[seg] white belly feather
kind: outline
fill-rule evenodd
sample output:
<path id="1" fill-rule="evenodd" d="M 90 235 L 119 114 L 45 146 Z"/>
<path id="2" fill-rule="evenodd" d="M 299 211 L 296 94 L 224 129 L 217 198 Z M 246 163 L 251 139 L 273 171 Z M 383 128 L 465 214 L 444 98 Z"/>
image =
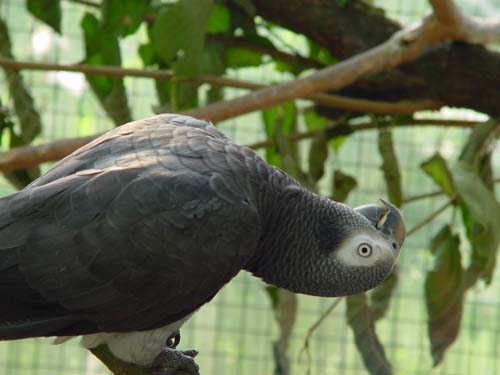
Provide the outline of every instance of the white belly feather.
<path id="1" fill-rule="evenodd" d="M 163 327 L 157 329 L 145 331 L 139 331 L 124 333 L 97 333 L 82 336 L 81 345 L 89 350 L 105 343 L 114 356 L 126 362 L 141 365 L 151 364 L 166 344 L 166 340 L 177 330 L 182 326 L 185 321 L 189 319 L 191 315 L 187 317 Z M 72 337 L 58 337 L 53 344 L 61 344 Z"/>

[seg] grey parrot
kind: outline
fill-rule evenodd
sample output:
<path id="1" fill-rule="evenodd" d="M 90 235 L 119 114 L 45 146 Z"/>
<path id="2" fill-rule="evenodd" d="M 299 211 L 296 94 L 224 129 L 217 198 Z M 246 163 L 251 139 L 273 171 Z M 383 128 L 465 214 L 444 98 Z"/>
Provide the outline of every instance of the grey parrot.
<path id="1" fill-rule="evenodd" d="M 0 199 L 0 340 L 58 336 L 60 343 L 69 337 L 82 336 L 82 344 L 89 349 L 105 344 L 114 356 L 125 362 L 157 369 L 159 374 L 173 374 L 181 368 L 196 375 L 198 368 L 189 354 L 165 347 L 186 320 L 243 269 L 269 283 L 294 292 L 327 297 L 359 293 L 375 287 L 386 279 L 396 262 L 405 236 L 405 228 L 402 214 L 389 203 L 353 208 L 310 192 L 281 170 L 268 164 L 248 148 L 237 145 L 208 122 L 181 115 L 163 114 L 115 128 L 74 152 L 24 189 Z"/>

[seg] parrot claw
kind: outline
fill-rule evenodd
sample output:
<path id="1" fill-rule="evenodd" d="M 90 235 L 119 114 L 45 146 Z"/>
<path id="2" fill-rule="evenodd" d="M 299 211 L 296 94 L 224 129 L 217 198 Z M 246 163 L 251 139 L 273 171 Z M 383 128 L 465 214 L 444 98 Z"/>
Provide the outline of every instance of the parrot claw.
<path id="1" fill-rule="evenodd" d="M 199 375 L 199 368 L 194 359 L 198 353 L 198 351 L 194 349 L 177 350 L 168 348 L 163 348 L 152 364 L 148 365 L 147 368 L 155 375 Z"/>

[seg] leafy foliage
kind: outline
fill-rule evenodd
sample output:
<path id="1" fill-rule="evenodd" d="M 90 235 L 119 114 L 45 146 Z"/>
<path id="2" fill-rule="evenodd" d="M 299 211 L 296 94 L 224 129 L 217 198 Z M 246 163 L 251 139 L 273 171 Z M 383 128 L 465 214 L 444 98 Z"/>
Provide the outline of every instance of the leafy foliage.
<path id="1" fill-rule="evenodd" d="M 389 276 L 384 282 L 384 283 L 374 289 L 370 294 L 370 309 L 374 322 L 384 317 L 389 307 L 391 298 L 396 288 L 399 276 L 397 268 L 395 268 Z"/>
<path id="2" fill-rule="evenodd" d="M 147 10 L 148 11 L 151 0 L 104 0 L 101 2 L 102 22 L 102 29 L 118 36 L 123 37 L 135 33 L 143 21 Z"/>
<path id="3" fill-rule="evenodd" d="M 421 164 L 421 168 L 438 184 L 443 191 L 450 196 L 453 196 L 455 193 L 455 189 L 452 176 L 450 171 L 444 158 L 438 153 L 436 153 L 429 159 Z"/>
<path id="4" fill-rule="evenodd" d="M 325 132 L 319 132 L 313 139 L 311 143 L 308 162 L 309 162 L 309 172 L 311 176 L 313 181 L 316 182 L 324 175 L 325 169 L 325 164 L 328 157 L 328 152 L 329 148 Z"/>
<path id="5" fill-rule="evenodd" d="M 356 179 L 352 176 L 348 175 L 344 173 L 341 170 L 337 169 L 334 172 L 332 185 L 333 191 L 331 195 L 332 199 L 336 201 L 341 202 L 345 201 L 350 193 L 357 185 Z"/>
<path id="6" fill-rule="evenodd" d="M 30 144 L 40 132 L 42 128 L 41 118 L 35 107 L 34 101 L 30 93 L 24 83 L 20 73 L 14 70 L 4 69 L 8 84 L 9 92 L 12 98 L 15 113 L 17 117 L 19 125 L 18 131 L 15 126 L 11 126 L 12 122 L 9 117 L 4 117 L 2 127 L 2 136 L 6 130 L 10 137 L 10 142 L 9 147 L 17 147 Z M 30 168 L 4 173 L 4 175 L 16 188 L 23 188 L 40 175 L 39 167 Z M 9 33 L 6 25 L 4 21 L 0 19 L 0 55 L 9 58 L 13 58 Z"/>
<path id="7" fill-rule="evenodd" d="M 103 24 L 93 13 L 86 13 L 81 22 L 84 35 L 86 54 L 85 63 L 92 65 L 121 65 L 121 55 L 117 36 L 109 31 L 104 29 Z M 92 75 L 86 75 L 87 81 L 100 102 L 105 111 L 117 126 L 130 121 L 132 118 L 128 104 L 124 83 L 122 78 L 114 78 Z"/>
<path id="8" fill-rule="evenodd" d="M 500 125 L 494 121 L 476 126 L 462 152 L 458 162 L 453 169 L 453 175 L 457 192 L 461 198 L 461 210 L 467 236 L 473 249 L 469 267 L 467 271 L 467 287 L 475 284 L 476 280 L 480 277 L 487 283 L 491 282 L 492 277 L 496 262 L 497 254 L 500 243 L 500 205 L 495 196 L 490 182 L 491 178 L 488 174 L 481 170 L 481 160 L 488 160 L 488 156 L 485 152 L 490 144 L 500 132 Z"/>
<path id="9" fill-rule="evenodd" d="M 208 21 L 212 4 L 212 0 L 181 0 L 172 4 L 167 4 L 162 7 L 153 26 L 152 33 L 153 46 L 158 54 L 165 62 L 173 67 L 176 72 L 180 75 L 192 76 L 197 74 L 200 68 L 199 64 L 204 42 L 205 29 Z M 224 17 L 220 12 L 218 19 Z M 213 27 L 214 21 L 211 22 Z"/>

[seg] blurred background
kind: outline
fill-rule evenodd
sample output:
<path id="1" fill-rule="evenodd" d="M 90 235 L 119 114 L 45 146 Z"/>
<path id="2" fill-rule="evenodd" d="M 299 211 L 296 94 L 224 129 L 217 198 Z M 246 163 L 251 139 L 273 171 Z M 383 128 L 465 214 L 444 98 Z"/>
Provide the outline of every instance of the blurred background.
<path id="1" fill-rule="evenodd" d="M 319 132 L 298 142 L 289 142 L 288 147 L 257 149 L 261 156 L 275 162 L 324 195 L 338 197 L 351 206 L 376 203 L 379 197 L 388 197 L 387 181 L 402 185 L 401 207 L 407 220 L 407 228 L 424 225 L 408 237 L 403 249 L 395 278 L 367 305 L 363 299 L 351 299 L 351 306 L 368 306 L 368 310 L 347 309 L 346 299 L 340 299 L 309 338 L 309 353 L 303 349 L 309 330 L 336 300 L 303 296 L 294 297 L 266 287 L 261 281 L 242 272 L 182 328 L 181 348 L 194 347 L 201 351 L 197 359 L 203 374 L 356 374 L 377 373 L 378 363 L 388 361 L 395 374 L 500 374 L 500 274 L 492 271 L 491 281 L 480 279 L 466 287 L 462 281 L 473 258 L 474 244 L 464 218 L 468 198 L 460 196 L 458 205 L 455 193 L 422 195 L 446 189 L 432 177 L 437 151 L 452 169 L 472 136 L 469 124 L 486 122 L 490 115 L 469 109 L 444 106 L 439 111 L 423 110 L 408 116 L 350 114 L 345 111 L 314 108 L 310 101 L 298 100 L 294 103 L 220 122 L 217 126 L 239 144 L 250 145 L 272 138 L 278 143 L 277 128 L 286 133 L 313 132 L 336 121 L 352 125 L 371 124 L 367 129 L 340 136 Z M 59 139 L 92 135 L 111 129 L 122 118 L 140 119 L 161 111 L 180 110 L 222 98 L 226 99 L 246 94 L 248 90 L 199 84 L 193 88 L 182 84 L 166 86 L 162 104 L 154 78 L 124 77 L 123 82 L 130 113 L 112 114 L 100 98 L 98 77 L 90 82 L 79 72 L 21 70 L 19 74 L 40 118 L 32 114 L 31 120 L 40 123 L 40 134 L 23 141 L 21 128 L 12 77 L 0 76 L 0 99 L 2 107 L 2 152 L 22 143 L 42 144 Z M 91 48 L 84 41 L 96 37 L 107 43 L 107 34 L 93 34 L 81 26 L 85 14 L 89 25 L 103 17 L 97 1 L 61 1 L 60 34 L 28 10 L 29 1 L 1 0 L 0 18 L 6 25 L 0 37 L 0 54 L 6 57 L 6 32 L 10 36 L 11 54 L 16 60 L 65 64 L 79 63 L 112 64 L 104 58 L 100 61 L 89 59 Z M 51 345 L 51 338 L 0 342 L 0 373 L 7 375 L 81 374 L 88 375 L 108 374 L 107 370 L 90 353 L 78 347 L 78 339 L 59 346 Z M 217 73 L 233 79 L 266 84 L 285 82 L 309 71 L 281 67 L 274 57 L 253 51 L 246 56 L 242 49 L 233 51 L 231 61 Z M 163 64 L 148 59 L 148 44 L 154 33 L 142 22 L 135 31 L 119 35 L 122 67 L 143 69 L 145 65 L 178 69 L 174 62 Z M 277 50 L 311 57 L 313 49 L 306 37 L 255 16 L 254 27 L 260 37 L 269 40 Z M 431 9 L 424 0 L 380 0 L 373 2 L 386 17 L 406 25 L 419 20 Z M 462 0 L 458 2 L 465 14 L 479 16 L 500 15 L 500 2 L 491 0 Z M 458 320 L 458 324 L 437 332 L 449 347 L 435 368 L 432 363 L 442 352 L 432 346 L 429 335 L 439 318 L 428 316 L 433 306 L 444 319 L 440 324 Z M 443 271 L 436 262 L 440 250 L 430 242 L 446 224 L 454 236 L 455 246 L 442 261 L 452 271 Z M 37 171 L 32 170 L 9 178 L 0 177 L 0 196 L 12 193 Z M 500 175 L 500 147 L 494 144 L 488 148 L 489 177 L 497 182 Z M 437 308 L 425 286 L 438 291 L 443 302 L 455 305 Z M 337 58 L 320 49 L 315 58 L 322 63 L 335 63 Z M 378 340 L 371 340 L 360 334 L 359 325 L 370 331 L 373 320 Z M 226 2 L 216 2 L 219 14 L 236 14 Z M 461 120 L 465 126 L 443 126 L 438 120 Z M 197 101 L 184 100 L 179 91 L 189 97 L 189 90 L 196 92 Z M 224 28 L 224 21 L 214 22 L 211 33 Z M 381 132 L 376 123 L 395 124 Z M 445 210 L 432 220 L 428 217 L 444 206 Z M 288 345 L 286 361 L 279 350 Z M 380 320 L 373 306 L 380 303 Z M 51 163 L 43 163 L 42 172 L 50 168 Z M 384 359 L 374 359 L 382 349 Z M 152 2 L 167 7 L 171 2 Z M 498 200 L 500 183 L 494 189 Z M 499 51 L 496 46 L 488 46 L 491 51 Z M 500 104 L 500 88 L 495 99 Z M 249 6 L 250 1 L 234 2 Z M 430 168 L 421 167 L 426 160 Z M 378 373 L 391 373 L 386 368 Z"/>

